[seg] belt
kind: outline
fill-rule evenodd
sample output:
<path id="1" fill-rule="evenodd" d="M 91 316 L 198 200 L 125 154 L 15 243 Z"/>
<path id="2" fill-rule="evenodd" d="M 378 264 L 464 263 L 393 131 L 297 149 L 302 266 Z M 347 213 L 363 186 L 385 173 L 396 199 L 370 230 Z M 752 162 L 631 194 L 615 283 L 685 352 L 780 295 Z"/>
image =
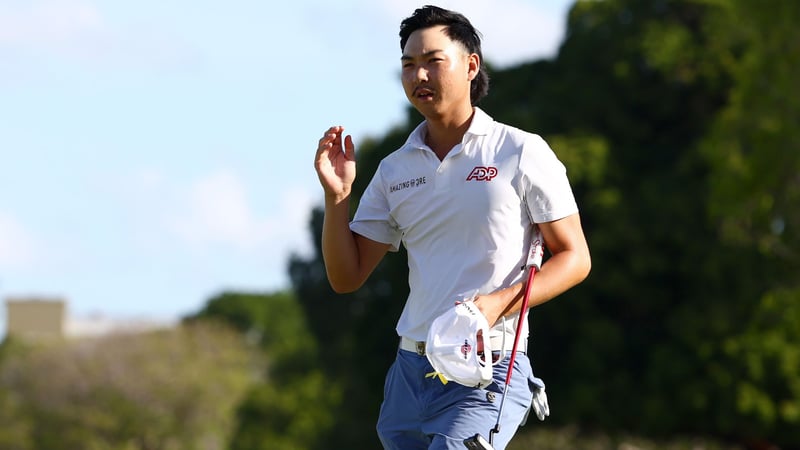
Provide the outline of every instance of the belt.
<path id="1" fill-rule="evenodd" d="M 415 341 L 405 337 L 401 337 L 399 348 L 402 350 L 413 352 L 420 356 L 424 356 L 426 343 L 425 341 Z M 490 337 L 490 344 L 493 349 L 499 349 L 496 351 L 502 351 L 503 347 L 503 335 Z M 514 339 L 514 335 L 507 334 L 505 337 L 505 347 L 509 352 L 513 345 Z M 518 352 L 524 354 L 526 353 L 527 339 L 520 342 Z"/>

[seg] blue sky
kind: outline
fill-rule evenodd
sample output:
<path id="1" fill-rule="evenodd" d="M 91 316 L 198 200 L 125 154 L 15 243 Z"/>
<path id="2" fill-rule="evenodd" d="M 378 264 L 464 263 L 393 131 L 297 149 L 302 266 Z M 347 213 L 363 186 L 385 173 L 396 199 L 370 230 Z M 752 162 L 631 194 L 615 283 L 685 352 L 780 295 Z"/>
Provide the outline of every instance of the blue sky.
<path id="1" fill-rule="evenodd" d="M 406 101 L 398 80 L 400 51 L 397 35 L 399 22 L 417 7 L 430 2 L 348 0 L 333 2 L 298 0 L 288 2 L 228 1 L 3 0 L 0 4 L 0 297 L 66 298 L 70 314 L 173 319 L 198 310 L 212 296 L 225 290 L 271 291 L 289 287 L 286 266 L 290 253 L 307 255 L 311 249 L 307 222 L 312 207 L 321 203 L 321 192 L 313 168 L 313 156 L 320 134 L 331 125 L 344 125 L 357 144 L 367 136 L 379 136 L 403 118 Z M 484 35 L 484 57 L 499 67 L 554 55 L 563 36 L 566 14 L 573 0 L 453 0 L 434 3 L 465 13 Z"/>

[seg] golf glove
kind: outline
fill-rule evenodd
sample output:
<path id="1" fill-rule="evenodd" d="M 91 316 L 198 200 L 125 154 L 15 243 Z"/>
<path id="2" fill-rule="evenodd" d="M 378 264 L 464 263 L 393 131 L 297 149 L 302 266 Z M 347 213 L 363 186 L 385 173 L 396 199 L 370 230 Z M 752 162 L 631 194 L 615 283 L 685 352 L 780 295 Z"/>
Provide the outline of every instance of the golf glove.
<path id="1" fill-rule="evenodd" d="M 540 421 L 544 421 L 545 417 L 549 416 L 550 411 L 547 397 L 544 386 L 535 390 L 533 397 L 532 407 L 537 416 Z"/>

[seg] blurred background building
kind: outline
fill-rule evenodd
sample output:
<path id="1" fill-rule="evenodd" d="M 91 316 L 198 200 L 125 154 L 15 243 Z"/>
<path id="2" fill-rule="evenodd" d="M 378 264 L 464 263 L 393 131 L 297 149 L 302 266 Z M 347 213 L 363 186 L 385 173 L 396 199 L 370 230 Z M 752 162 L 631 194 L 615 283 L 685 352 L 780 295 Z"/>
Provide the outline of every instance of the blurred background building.
<path id="1" fill-rule="evenodd" d="M 28 339 L 47 339 L 60 338 L 64 336 L 64 330 L 66 302 L 62 299 L 22 298 L 8 298 L 6 302 L 6 335 Z"/>
<path id="2" fill-rule="evenodd" d="M 71 338 L 93 336 L 99 336 L 117 332 L 142 332 L 162 328 L 168 328 L 174 325 L 174 321 L 160 320 L 144 317 L 129 317 L 119 318 L 97 313 L 78 317 L 71 316 L 68 312 L 68 302 L 61 298 L 27 297 L 8 297 L 5 302 L 5 335 L 19 338 L 40 340 L 45 339 Z"/>

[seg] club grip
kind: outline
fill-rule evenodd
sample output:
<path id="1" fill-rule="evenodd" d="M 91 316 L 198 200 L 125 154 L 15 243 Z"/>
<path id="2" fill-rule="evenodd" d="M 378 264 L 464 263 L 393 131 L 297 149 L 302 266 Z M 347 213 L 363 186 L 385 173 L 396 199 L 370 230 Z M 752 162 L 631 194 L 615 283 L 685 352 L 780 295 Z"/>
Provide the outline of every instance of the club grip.
<path id="1" fill-rule="evenodd" d="M 538 226 L 534 225 L 526 265 L 527 268 L 535 267 L 536 271 L 540 270 L 544 253 L 544 242 L 542 234 Z"/>

